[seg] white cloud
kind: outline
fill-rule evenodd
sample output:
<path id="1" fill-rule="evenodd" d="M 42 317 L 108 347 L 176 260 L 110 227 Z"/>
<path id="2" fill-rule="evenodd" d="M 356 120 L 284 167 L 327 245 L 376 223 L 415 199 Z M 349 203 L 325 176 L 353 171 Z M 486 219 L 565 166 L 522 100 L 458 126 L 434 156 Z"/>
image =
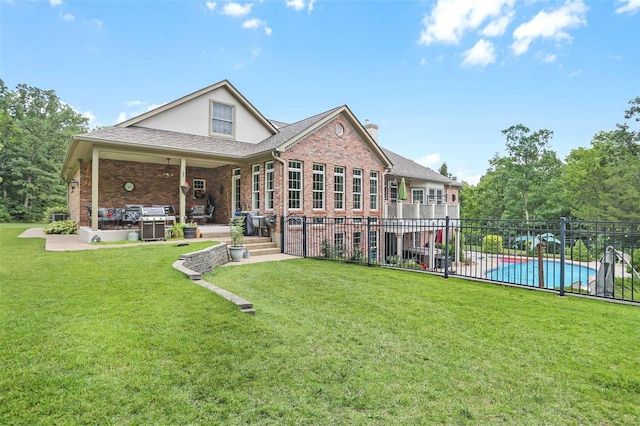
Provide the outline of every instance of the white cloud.
<path id="1" fill-rule="evenodd" d="M 617 0 L 617 3 L 621 3 L 622 5 L 614 11 L 619 14 L 626 13 L 628 13 L 633 14 L 639 10 L 640 10 L 640 0 Z"/>
<path id="2" fill-rule="evenodd" d="M 226 4 L 223 9 L 223 14 L 235 17 L 238 17 L 246 15 L 250 13 L 253 5 L 249 4 L 242 5 L 238 3 L 231 2 Z"/>
<path id="3" fill-rule="evenodd" d="M 481 31 L 481 34 L 488 37 L 494 37 L 499 36 L 504 34 L 508 25 L 510 24 L 516 14 L 512 10 L 505 15 L 499 17 L 499 18 L 492 21 Z"/>
<path id="4" fill-rule="evenodd" d="M 92 25 L 93 25 L 99 29 L 102 29 L 103 25 L 103 22 L 101 20 L 97 19 L 94 19 L 90 21 Z"/>
<path id="5" fill-rule="evenodd" d="M 458 44 L 467 31 L 477 29 L 487 20 L 493 20 L 484 31 L 488 32 L 485 36 L 498 33 L 502 27 L 506 28 L 512 16 L 512 9 L 515 0 L 439 0 L 432 9 L 431 14 L 423 18 L 424 29 L 421 33 L 419 43 L 427 46 L 434 42 L 440 42 Z"/>
<path id="6" fill-rule="evenodd" d="M 302 10 L 305 6 L 304 0 L 287 0 L 285 1 L 287 9 L 288 8 L 292 8 L 298 11 Z"/>
<path id="7" fill-rule="evenodd" d="M 514 41 L 512 45 L 512 49 L 515 55 L 520 55 L 528 51 L 530 44 L 537 38 L 546 38 L 558 40 L 571 40 L 571 36 L 564 30 L 572 28 L 588 24 L 585 18 L 588 9 L 582 0 L 567 0 L 563 6 L 557 9 L 549 11 L 541 11 L 528 22 L 521 25 L 514 30 L 513 35 Z"/>
<path id="8" fill-rule="evenodd" d="M 425 66 L 427 63 L 426 58 L 423 57 L 420 62 L 420 64 L 421 66 Z"/>
<path id="9" fill-rule="evenodd" d="M 62 0 L 49 0 L 50 5 L 54 7 L 57 6 L 61 5 L 62 4 Z"/>
<path id="10" fill-rule="evenodd" d="M 75 16 L 73 14 L 67 13 L 62 16 L 64 20 L 69 21 L 73 21 L 75 20 Z"/>
<path id="11" fill-rule="evenodd" d="M 123 122 L 127 120 L 127 113 L 125 112 L 120 112 L 116 121 L 116 124 L 119 123 Z"/>
<path id="12" fill-rule="evenodd" d="M 147 102 L 138 100 L 132 100 L 130 101 L 126 101 L 125 104 L 127 107 L 131 107 L 144 105 L 148 103 Z"/>
<path id="13" fill-rule="evenodd" d="M 89 120 L 89 127 L 95 127 L 97 118 L 90 110 L 83 113 L 81 114 Z"/>
<path id="14" fill-rule="evenodd" d="M 267 26 L 265 21 L 255 18 L 245 21 L 242 25 L 243 28 L 252 29 L 256 29 L 263 28 L 265 32 L 269 37 L 273 31 Z"/>
<path id="15" fill-rule="evenodd" d="M 477 65 L 486 66 L 495 62 L 496 56 L 494 47 L 492 43 L 481 38 L 472 48 L 464 52 L 464 59 L 462 63 L 463 66 L 472 66 Z"/>
<path id="16" fill-rule="evenodd" d="M 208 10 L 212 11 L 216 9 L 217 5 L 217 3 L 213 1 L 206 1 L 205 4 Z"/>
<path id="17" fill-rule="evenodd" d="M 543 62 L 552 63 L 556 61 L 557 57 L 555 54 L 547 54 L 543 56 L 542 59 Z"/>
<path id="18" fill-rule="evenodd" d="M 570 78 L 574 78 L 580 76 L 582 72 L 582 70 L 574 70 L 567 76 Z"/>
<path id="19" fill-rule="evenodd" d="M 440 162 L 440 154 L 438 153 L 434 153 L 432 154 L 428 154 L 421 157 L 413 160 L 414 161 L 419 164 L 426 167 L 430 167 L 430 168 L 436 165 Z"/>
<path id="20" fill-rule="evenodd" d="M 472 174 L 472 172 L 468 170 L 463 170 L 453 174 L 457 177 L 458 182 L 466 182 L 470 185 L 477 185 L 482 177 L 484 175 L 480 174 Z"/>

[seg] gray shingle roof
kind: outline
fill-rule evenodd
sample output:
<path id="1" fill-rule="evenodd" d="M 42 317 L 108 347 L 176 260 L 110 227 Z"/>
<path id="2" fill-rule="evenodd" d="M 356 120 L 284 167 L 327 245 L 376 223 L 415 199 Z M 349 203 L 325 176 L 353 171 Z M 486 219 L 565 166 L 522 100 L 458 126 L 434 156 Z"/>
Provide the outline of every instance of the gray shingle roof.
<path id="1" fill-rule="evenodd" d="M 421 165 L 396 153 L 385 148 L 382 149 L 394 165 L 391 170 L 391 174 L 400 176 L 450 184 L 455 186 L 459 186 L 459 183 L 427 167 Z"/>
<path id="2" fill-rule="evenodd" d="M 77 137 L 83 140 L 92 140 L 92 139 L 138 145 L 148 147 L 174 149 L 196 153 L 219 155 L 233 157 L 241 157 L 253 153 L 257 144 L 235 141 L 221 138 L 202 136 L 135 126 L 125 127 L 107 127 Z"/>

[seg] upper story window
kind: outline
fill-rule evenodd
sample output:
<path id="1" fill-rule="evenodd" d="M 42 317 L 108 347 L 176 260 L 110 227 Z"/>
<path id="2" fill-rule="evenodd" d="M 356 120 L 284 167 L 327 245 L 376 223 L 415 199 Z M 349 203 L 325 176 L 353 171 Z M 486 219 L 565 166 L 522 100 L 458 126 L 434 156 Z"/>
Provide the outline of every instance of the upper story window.
<path id="1" fill-rule="evenodd" d="M 220 103 L 212 101 L 211 104 L 212 119 L 211 126 L 211 133 L 233 136 L 234 124 L 234 107 L 230 105 Z"/>
<path id="2" fill-rule="evenodd" d="M 370 171 L 370 210 L 378 210 L 378 171 Z"/>
<path id="3" fill-rule="evenodd" d="M 412 189 L 412 201 L 415 203 L 423 204 L 424 202 L 424 190 L 422 189 Z"/>

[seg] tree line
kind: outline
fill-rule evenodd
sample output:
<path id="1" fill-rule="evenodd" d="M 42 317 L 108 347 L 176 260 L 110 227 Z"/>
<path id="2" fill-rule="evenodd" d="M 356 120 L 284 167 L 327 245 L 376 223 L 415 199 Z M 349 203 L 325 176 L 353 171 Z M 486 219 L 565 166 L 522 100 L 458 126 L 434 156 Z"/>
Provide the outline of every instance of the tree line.
<path id="1" fill-rule="evenodd" d="M 624 118 L 632 123 L 617 123 L 614 130 L 600 131 L 593 137 L 589 148 L 582 147 L 572 150 L 563 162 L 551 148 L 552 131 L 545 129 L 533 131 L 520 123 L 502 131 L 506 141 L 506 155 L 500 156 L 496 154 L 489 162 L 489 168 L 477 185 L 473 186 L 464 182 L 460 192 L 461 214 L 463 218 L 475 218 L 549 220 L 564 217 L 576 220 L 640 222 L 640 132 L 637 127 L 640 120 L 640 96 L 629 101 L 630 107 L 625 111 Z M 446 166 L 439 171 L 447 173 Z"/>
<path id="2" fill-rule="evenodd" d="M 0 222 L 15 221 L 31 222 L 41 220 L 47 208 L 57 206 L 66 206 L 66 184 L 60 177 L 62 164 L 72 135 L 86 132 L 88 128 L 88 119 L 61 101 L 53 90 L 45 90 L 21 84 L 11 91 L 0 78 Z"/>

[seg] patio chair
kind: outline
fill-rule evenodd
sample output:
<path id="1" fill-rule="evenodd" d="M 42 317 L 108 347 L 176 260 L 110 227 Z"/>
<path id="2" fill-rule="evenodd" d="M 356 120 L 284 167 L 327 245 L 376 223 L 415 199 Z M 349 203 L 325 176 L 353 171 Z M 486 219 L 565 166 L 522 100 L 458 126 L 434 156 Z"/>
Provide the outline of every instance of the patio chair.
<path id="1" fill-rule="evenodd" d="M 195 205 L 191 214 L 191 220 L 192 220 L 200 224 L 202 222 L 199 222 L 205 219 L 205 206 L 203 205 Z"/>

